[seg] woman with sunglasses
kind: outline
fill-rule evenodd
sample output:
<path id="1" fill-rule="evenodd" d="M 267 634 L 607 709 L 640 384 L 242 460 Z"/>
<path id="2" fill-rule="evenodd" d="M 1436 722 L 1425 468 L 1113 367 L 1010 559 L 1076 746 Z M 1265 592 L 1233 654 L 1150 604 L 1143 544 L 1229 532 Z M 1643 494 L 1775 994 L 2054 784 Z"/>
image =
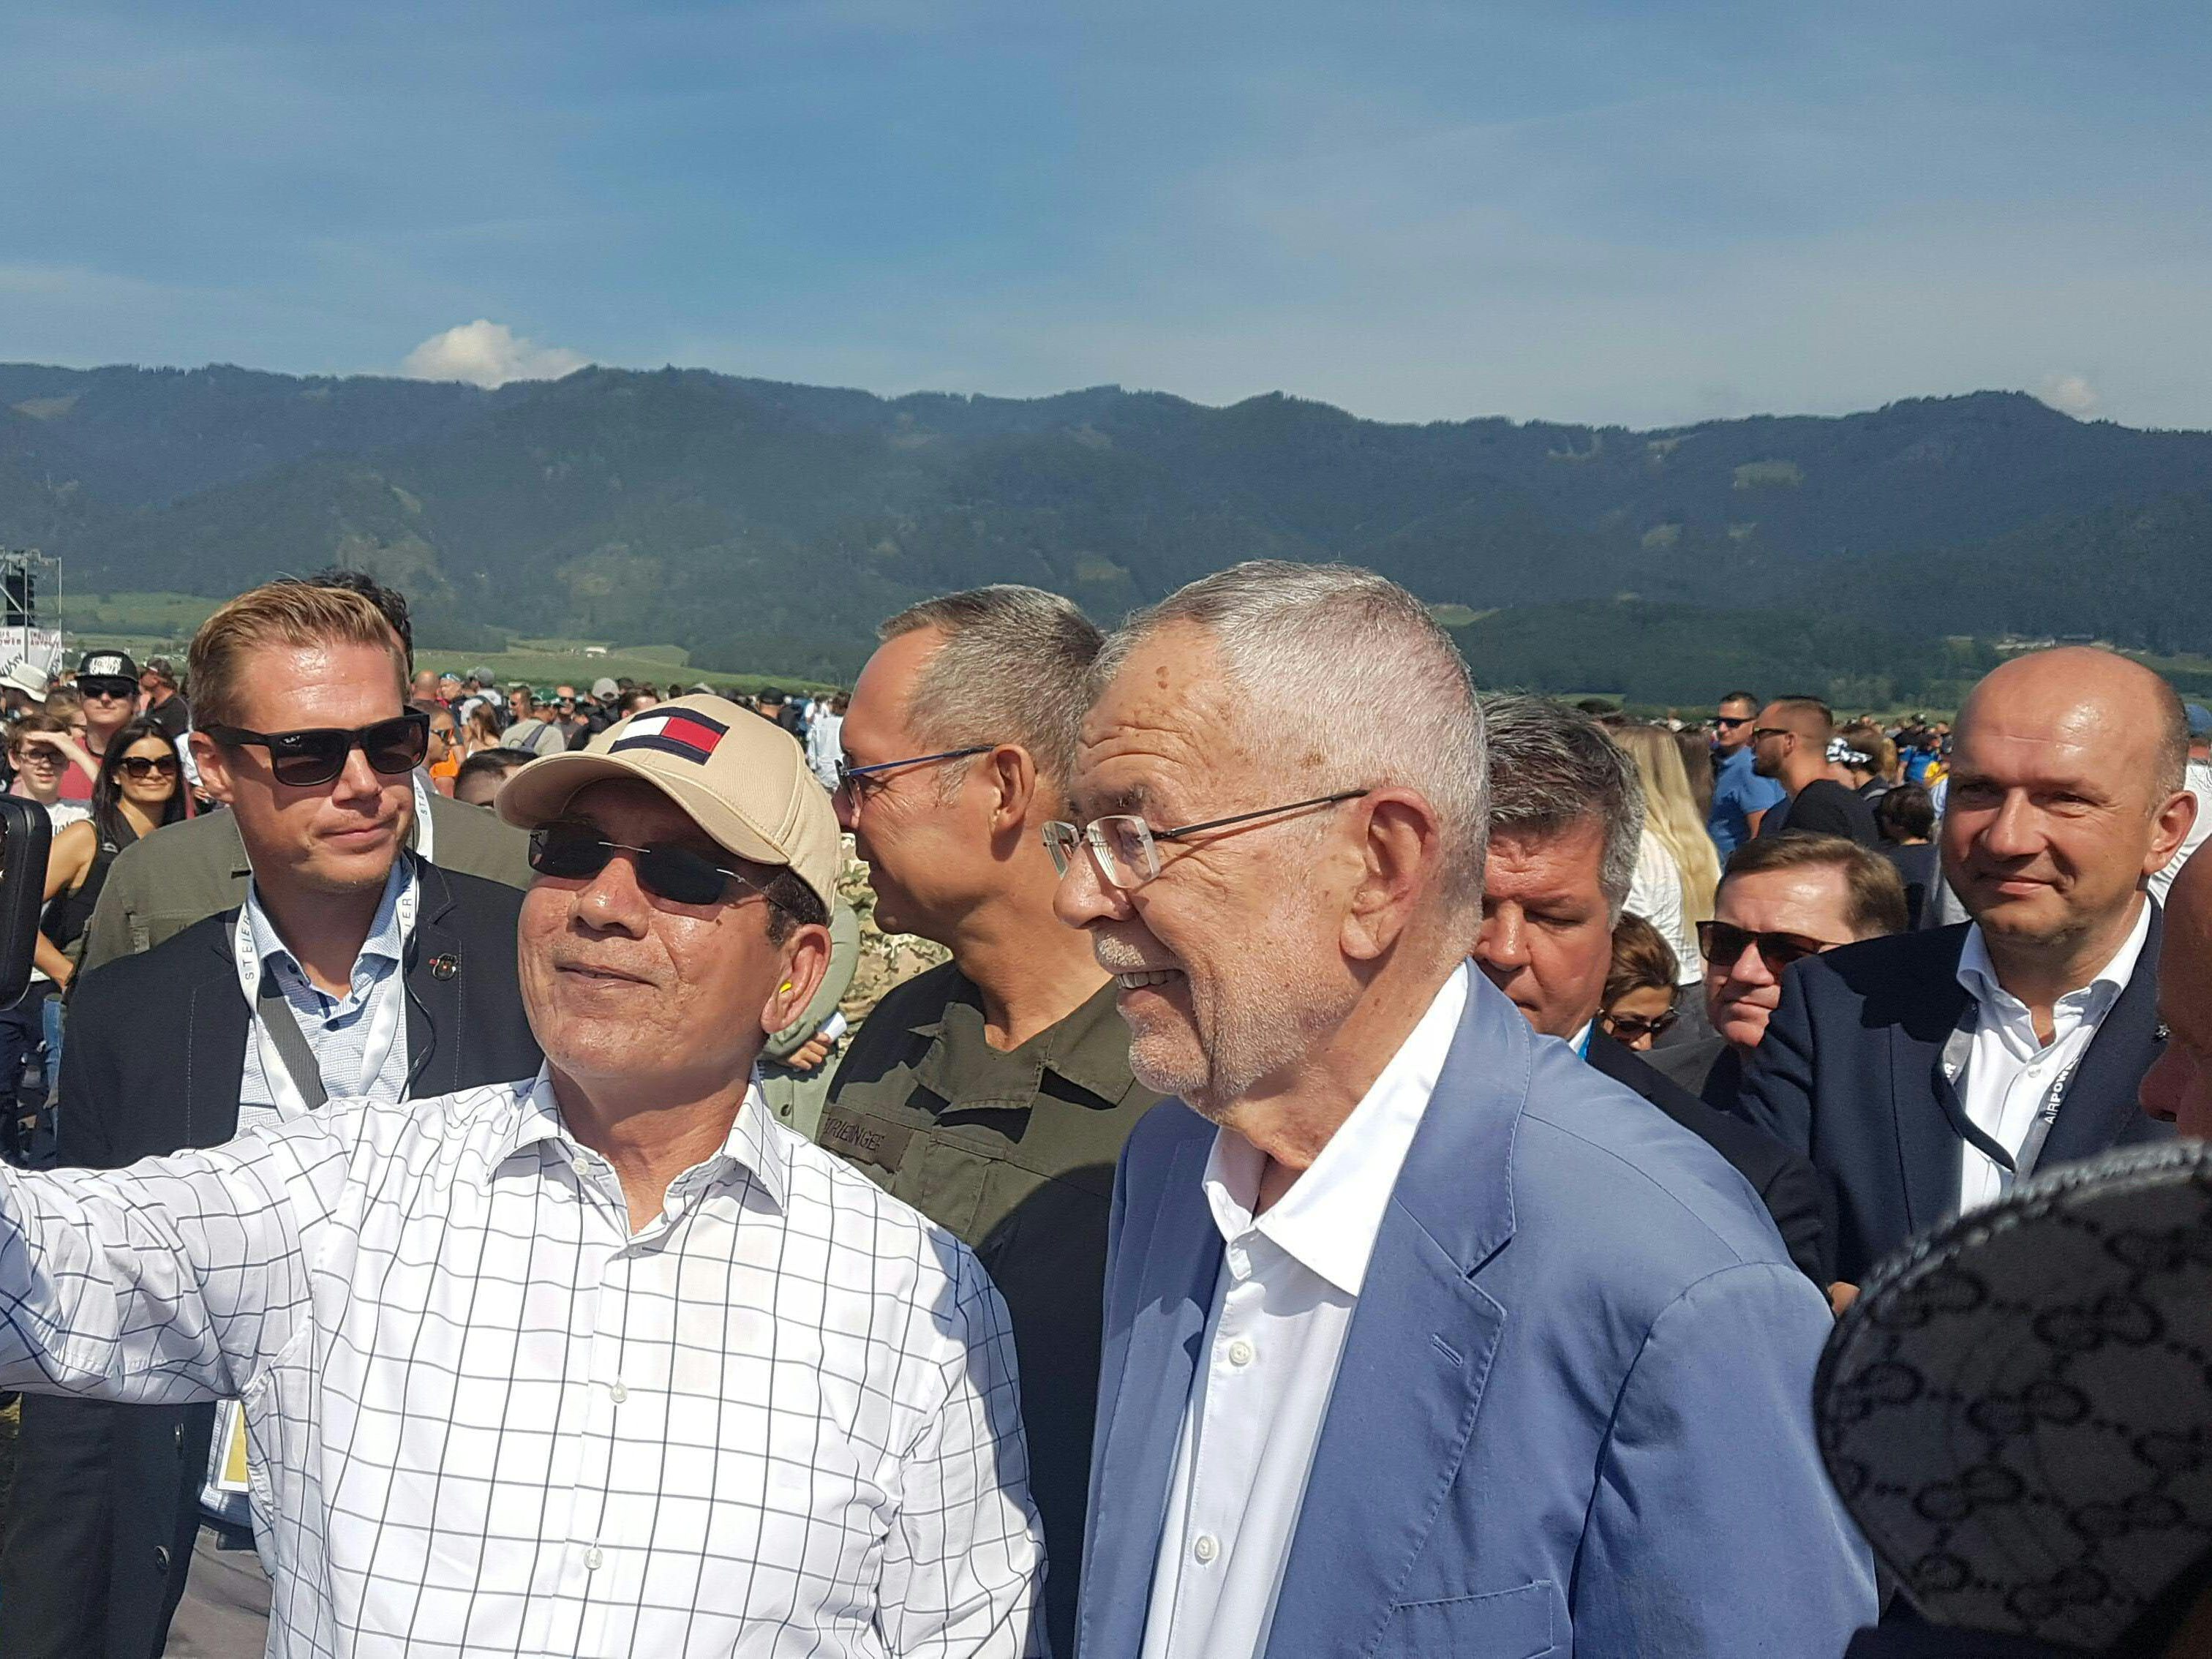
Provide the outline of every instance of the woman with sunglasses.
<path id="1" fill-rule="evenodd" d="M 1677 1016 L 1678 969 L 1674 951 L 1655 927 L 1641 916 L 1623 913 L 1612 933 L 1610 964 L 1603 987 L 1599 1022 L 1603 1031 L 1632 1052 L 1648 1053 L 1656 1038 L 1674 1025 Z"/>
<path id="2" fill-rule="evenodd" d="M 89 819 L 70 825 L 54 839 L 49 856 L 45 890 L 47 908 L 36 955 L 39 968 L 65 990 L 75 970 L 71 950 L 81 939 L 113 860 L 123 849 L 160 828 L 187 816 L 176 748 L 156 722 L 140 717 L 125 724 L 111 739 L 94 784 Z"/>
<path id="3" fill-rule="evenodd" d="M 7 730 L 8 755 L 15 774 L 15 793 L 45 807 L 55 835 L 90 817 L 87 804 L 60 799 L 62 779 L 71 763 L 69 727 L 65 719 L 43 711 L 33 711 Z M 45 1038 L 46 1006 L 60 991 L 49 973 L 35 969 L 29 984 L 17 1003 L 0 1012 L 0 1100 L 12 1104 L 27 1060 L 40 1053 Z M 19 1165 L 31 1164 L 40 1154 L 34 1144 L 35 1126 L 10 1110 L 0 1129 L 0 1154 Z M 43 1073 L 49 1081 L 53 1074 L 51 1064 Z"/>

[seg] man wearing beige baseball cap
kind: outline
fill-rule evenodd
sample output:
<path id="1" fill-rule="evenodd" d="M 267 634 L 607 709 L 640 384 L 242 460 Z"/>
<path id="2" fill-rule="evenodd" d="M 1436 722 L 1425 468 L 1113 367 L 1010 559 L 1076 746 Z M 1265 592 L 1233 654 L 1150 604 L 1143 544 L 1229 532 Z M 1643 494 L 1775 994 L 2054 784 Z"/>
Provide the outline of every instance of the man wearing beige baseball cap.
<path id="1" fill-rule="evenodd" d="M 143 1401 L 242 1395 L 251 1448 L 239 1472 L 274 1579 L 271 1650 L 485 1656 L 523 1652 L 927 1654 L 1012 1659 L 1037 1650 L 1031 1607 L 1042 1567 L 1005 1307 L 971 1254 L 951 1236 L 773 1121 L 751 1077 L 763 1042 L 808 1003 L 824 969 L 838 841 L 829 804 L 793 739 L 732 702 L 695 695 L 641 713 L 514 775 L 496 801 L 501 817 L 531 832 L 534 878 L 520 917 L 520 982 L 547 1065 L 535 1078 L 406 1103 L 347 1099 L 217 1147 L 106 1172 L 0 1173 L 0 1382 Z M 465 981 L 469 965 L 442 957 L 432 972 Z"/>

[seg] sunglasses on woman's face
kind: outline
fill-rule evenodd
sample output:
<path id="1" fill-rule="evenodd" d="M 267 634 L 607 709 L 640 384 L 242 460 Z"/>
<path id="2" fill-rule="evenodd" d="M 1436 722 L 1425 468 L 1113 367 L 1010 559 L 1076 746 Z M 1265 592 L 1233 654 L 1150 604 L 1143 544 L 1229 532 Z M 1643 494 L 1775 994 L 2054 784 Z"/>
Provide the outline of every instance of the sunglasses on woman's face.
<path id="1" fill-rule="evenodd" d="M 130 756 L 121 758 L 117 763 L 117 769 L 131 780 L 143 781 L 156 777 L 173 779 L 179 774 L 179 763 L 173 754 L 158 757 Z"/>
<path id="2" fill-rule="evenodd" d="M 1679 1016 L 1675 1011 L 1669 1010 L 1650 1019 L 1627 1015 L 1605 1015 L 1602 1021 L 1607 1034 L 1626 1043 L 1632 1043 L 1648 1037 L 1656 1038 L 1672 1028 L 1677 1022 Z"/>
<path id="3" fill-rule="evenodd" d="M 386 776 L 404 775 L 423 763 L 428 752 L 428 717 L 416 710 L 411 712 L 358 728 L 312 728 L 278 732 L 262 732 L 226 725 L 210 725 L 202 728 L 212 739 L 228 747 L 261 746 L 269 751 L 272 774 L 277 782 L 295 788 L 328 784 L 342 775 L 352 750 L 361 748 L 374 772 Z"/>

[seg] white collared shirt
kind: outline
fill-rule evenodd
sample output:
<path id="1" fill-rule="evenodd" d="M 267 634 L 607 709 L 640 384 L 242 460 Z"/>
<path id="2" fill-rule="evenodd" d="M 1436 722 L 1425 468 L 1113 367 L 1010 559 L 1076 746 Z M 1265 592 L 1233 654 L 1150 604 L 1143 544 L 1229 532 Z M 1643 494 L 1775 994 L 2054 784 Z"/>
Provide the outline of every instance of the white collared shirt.
<path id="1" fill-rule="evenodd" d="M 1469 968 L 1463 963 L 1436 994 L 1426 1013 L 1319 1156 L 1273 1206 L 1254 1217 L 1265 1156 L 1230 1130 L 1218 1130 L 1202 1185 L 1225 1247 L 1200 1365 L 1185 1410 L 1152 1583 L 1142 1659 L 1249 1659 L 1265 1649 L 1282 1577 L 1346 1338 L 1383 1216 L 1467 1005 Z"/>
<path id="2" fill-rule="evenodd" d="M 1978 922 L 1968 929 L 1957 970 L 1957 981 L 1974 1000 L 1976 1018 L 1966 1066 L 1954 1083 L 1970 1121 L 2008 1152 L 2018 1153 L 2053 1086 L 2071 1074 L 2135 971 L 2148 934 L 2151 905 L 2145 900 L 2129 937 L 2090 982 L 2060 997 L 2052 1007 L 2053 1041 L 2041 1043 L 2027 1006 L 2002 987 Z M 2005 1188 L 2002 1166 L 1969 1142 L 1963 1145 L 1959 1206 L 1961 1214 L 1995 1201 Z"/>
<path id="3" fill-rule="evenodd" d="M 968 1249 L 771 1118 L 755 1082 L 721 1148 L 671 1182 L 662 1212 L 636 1233 L 614 1167 L 570 1136 L 544 1073 L 535 1079 L 398 1104 L 348 1099 L 231 1142 L 113 1171 L 0 1172 L 0 1384 L 164 1405 L 237 1395 L 246 1402 L 254 1531 L 274 1582 L 269 1653 L 276 1659 L 708 1655 L 1012 1658 L 1025 1651 L 1042 1546 L 1027 1485 L 1012 1340 L 1002 1302 Z"/>

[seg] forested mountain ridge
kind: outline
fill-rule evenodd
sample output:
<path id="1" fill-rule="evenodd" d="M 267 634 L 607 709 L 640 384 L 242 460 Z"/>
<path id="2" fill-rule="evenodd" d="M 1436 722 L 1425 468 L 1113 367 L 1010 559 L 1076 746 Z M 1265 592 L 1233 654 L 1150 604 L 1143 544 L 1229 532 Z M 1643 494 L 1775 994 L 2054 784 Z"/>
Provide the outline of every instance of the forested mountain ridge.
<path id="1" fill-rule="evenodd" d="M 1889 640 L 1970 632 L 2094 633 L 2174 651 L 2212 648 L 2212 611 L 2174 603 L 2176 582 L 2212 567 L 2212 435 L 2080 422 L 2013 392 L 1905 401 L 1864 415 L 1719 421 L 1657 433 L 1495 419 L 1413 425 L 1376 422 L 1277 393 L 1220 409 L 1107 386 L 1027 401 L 933 393 L 895 398 L 690 371 L 582 370 L 562 381 L 479 389 L 396 380 L 302 378 L 224 368 L 185 371 L 0 365 L 0 540 L 62 555 L 73 587 L 228 593 L 270 574 L 346 559 L 384 571 L 420 595 L 432 627 L 682 643 L 702 659 L 830 675 L 850 671 L 881 614 L 920 594 L 990 580 L 1027 580 L 1068 592 L 1103 618 L 1240 557 L 1344 558 L 1382 568 L 1431 601 L 1474 608 L 1572 606 L 1638 595 L 1681 631 L 1680 606 L 1706 608 L 1723 634 L 1763 607 L 1850 618 Z"/>

